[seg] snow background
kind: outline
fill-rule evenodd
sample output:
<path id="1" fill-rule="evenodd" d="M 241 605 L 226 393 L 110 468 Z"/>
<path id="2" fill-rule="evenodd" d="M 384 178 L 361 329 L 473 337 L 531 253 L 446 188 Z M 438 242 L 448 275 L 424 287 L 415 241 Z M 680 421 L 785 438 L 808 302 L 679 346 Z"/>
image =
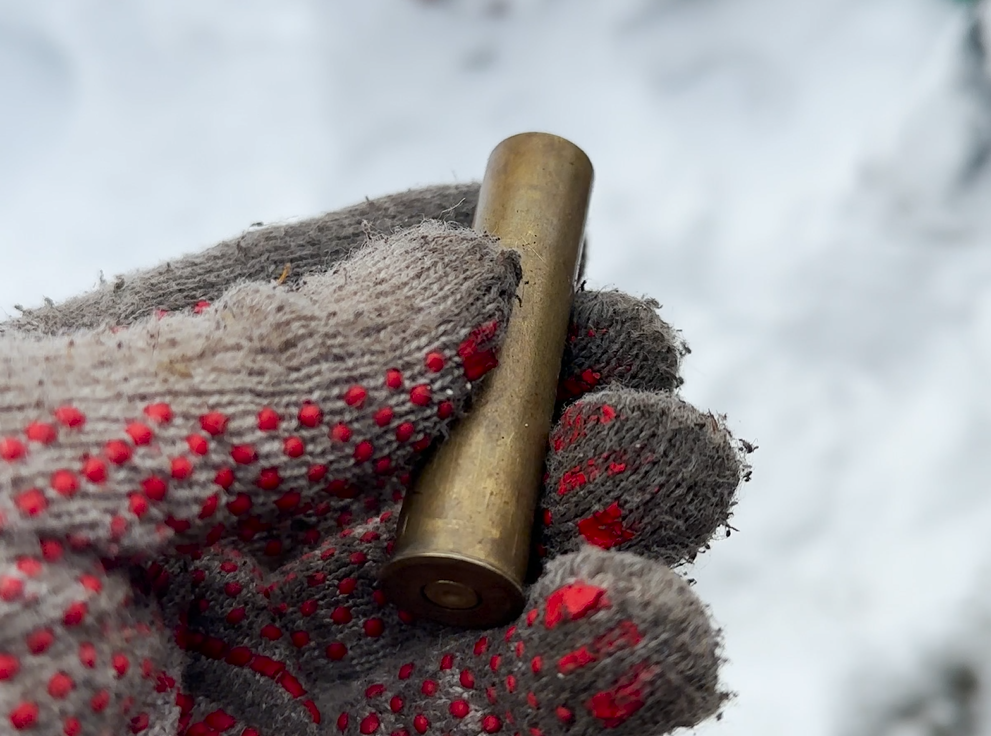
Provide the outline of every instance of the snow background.
<path id="1" fill-rule="evenodd" d="M 991 389 L 991 105 L 991 81 L 984 76 L 969 6 L 944 0 L 383 0 L 376 2 L 260 1 L 0 0 L 0 316 L 89 289 L 100 279 L 207 246 L 256 222 L 303 217 L 413 186 L 479 178 L 490 149 L 505 136 L 537 128 L 568 137 L 586 149 L 598 172 L 590 220 L 589 285 L 655 296 L 692 345 L 683 393 L 700 407 L 727 413 L 733 431 L 761 445 L 733 525 L 740 530 L 703 557 L 691 573 L 727 636 L 726 684 L 740 694 L 721 719 L 696 730 L 706 736 L 972 736 L 991 733 L 991 492 Z"/>

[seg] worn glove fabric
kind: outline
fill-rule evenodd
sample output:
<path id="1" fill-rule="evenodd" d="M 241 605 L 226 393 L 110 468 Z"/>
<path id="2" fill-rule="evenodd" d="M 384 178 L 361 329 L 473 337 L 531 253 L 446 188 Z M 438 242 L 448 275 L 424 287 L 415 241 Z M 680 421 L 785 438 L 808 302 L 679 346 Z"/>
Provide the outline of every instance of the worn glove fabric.
<path id="1" fill-rule="evenodd" d="M 391 606 L 377 589 L 376 572 L 388 555 L 402 495 L 430 450 L 471 406 L 471 397 L 495 364 L 520 277 L 516 255 L 468 229 L 478 187 L 462 185 L 409 192 L 294 225 L 255 229 L 209 250 L 106 285 L 92 294 L 30 312 L 0 327 L 0 733 L 82 736 L 125 733 L 264 736 L 347 734 L 661 734 L 715 714 L 726 697 L 719 686 L 720 638 L 705 609 L 673 567 L 694 558 L 728 520 L 739 482 L 748 472 L 743 454 L 718 418 L 690 407 L 676 395 L 683 343 L 657 315 L 656 304 L 613 292 L 578 293 L 561 373 L 559 415 L 550 439 L 527 611 L 512 625 L 479 634 L 424 623 Z"/>

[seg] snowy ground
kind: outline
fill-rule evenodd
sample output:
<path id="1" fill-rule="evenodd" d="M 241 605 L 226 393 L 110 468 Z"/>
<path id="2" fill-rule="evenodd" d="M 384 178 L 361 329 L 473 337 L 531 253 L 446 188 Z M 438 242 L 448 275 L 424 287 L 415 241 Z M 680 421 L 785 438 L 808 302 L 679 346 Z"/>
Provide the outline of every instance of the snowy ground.
<path id="1" fill-rule="evenodd" d="M 491 146 L 511 133 L 544 128 L 580 143 L 597 167 L 589 283 L 657 296 L 693 346 L 684 394 L 698 405 L 729 414 L 732 428 L 762 446 L 734 524 L 741 531 L 716 546 L 692 572 L 728 637 L 727 683 L 740 694 L 723 719 L 698 730 L 707 736 L 974 736 L 991 729 L 991 536 L 991 389 L 991 173 L 983 158 L 991 146 L 991 85 L 980 73 L 966 5 L 945 0 L 390 0 L 344 4 L 306 0 L 143 3 L 108 0 L 0 0 L 0 315 L 79 292 L 117 273 L 207 245 L 252 223 L 304 216 L 414 185 L 478 178 Z"/>

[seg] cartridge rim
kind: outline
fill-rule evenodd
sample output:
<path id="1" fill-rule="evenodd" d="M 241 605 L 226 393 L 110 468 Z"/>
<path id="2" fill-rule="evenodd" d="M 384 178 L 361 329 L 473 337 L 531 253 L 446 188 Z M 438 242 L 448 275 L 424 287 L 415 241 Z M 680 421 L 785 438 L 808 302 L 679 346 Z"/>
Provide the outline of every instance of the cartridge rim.
<path id="1" fill-rule="evenodd" d="M 500 624 L 519 615 L 524 607 L 524 593 L 511 574 L 496 569 L 483 561 L 456 554 L 426 553 L 410 555 L 391 560 L 383 570 L 381 580 L 384 591 L 390 600 L 399 601 L 413 616 L 464 628 L 486 628 Z M 449 600 L 463 607 L 443 605 L 445 591 L 453 594 Z M 471 596 L 475 598 L 474 605 L 467 606 Z"/>

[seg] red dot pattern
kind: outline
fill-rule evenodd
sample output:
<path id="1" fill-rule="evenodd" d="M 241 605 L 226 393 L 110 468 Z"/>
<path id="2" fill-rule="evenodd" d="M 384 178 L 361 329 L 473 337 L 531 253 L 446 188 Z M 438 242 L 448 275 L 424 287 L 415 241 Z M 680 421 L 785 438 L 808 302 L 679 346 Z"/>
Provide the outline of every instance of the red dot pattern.
<path id="1" fill-rule="evenodd" d="M 37 595 L 54 583 L 71 596 L 55 617 L 27 632 L 20 640 L 7 636 L 0 646 L 0 688 L 15 694 L 15 702 L 3 716 L 16 732 L 83 734 L 83 724 L 98 722 L 104 715 L 114 723 L 123 716 L 132 733 L 145 732 L 152 722 L 148 713 L 132 708 L 136 698 L 155 690 L 166 692 L 171 679 L 147 657 L 139 668 L 133 659 L 160 624 L 136 610 L 137 617 L 115 627 L 110 621 L 92 619 L 94 606 L 114 609 L 131 605 L 119 584 L 107 587 L 108 573 L 102 566 L 71 551 L 56 539 L 39 540 L 40 557 L 20 556 L 9 573 L 0 570 L 0 592 Z M 50 656 L 54 652 L 62 659 L 44 660 L 45 677 L 36 688 L 38 659 Z M 82 636 L 73 654 L 64 644 Z M 131 692 L 133 697 L 115 699 L 111 692 Z M 85 570 L 67 582 L 65 576 L 70 570 Z"/>
<path id="2" fill-rule="evenodd" d="M 577 672 L 585 673 L 606 657 L 619 653 L 627 662 L 644 637 L 632 620 L 601 617 L 613 609 L 606 590 L 577 580 L 549 592 L 539 604 L 526 612 L 519 625 L 507 627 L 499 637 L 488 634 L 470 640 L 464 634 L 447 639 L 452 649 L 439 653 L 434 661 L 402 664 L 367 687 L 362 699 L 354 700 L 337 717 L 339 733 L 363 733 L 374 725 L 385 733 L 434 734 L 463 733 L 549 734 L 574 725 L 582 717 L 592 719 L 593 728 L 613 729 L 624 724 L 641 709 L 656 667 L 633 663 L 615 682 L 616 674 L 605 669 L 601 677 L 602 689 L 595 693 L 586 680 L 571 689 L 552 684 Z M 546 689 L 545 680 L 554 693 L 572 693 L 578 702 L 546 702 L 536 694 Z M 568 635 L 547 650 L 543 632 L 566 627 Z M 542 650 L 542 654 L 526 655 L 527 650 Z"/>
<path id="3" fill-rule="evenodd" d="M 466 732 L 499 733 L 515 733 L 506 726 L 511 723 L 517 733 L 526 724 L 530 733 L 539 733 L 534 717 L 538 712 L 535 703 L 514 695 L 518 690 L 516 675 L 493 677 L 486 686 L 477 682 L 472 670 L 489 671 L 505 654 L 492 654 L 494 643 L 487 637 L 462 642 L 461 653 L 450 651 L 442 653 L 434 663 L 415 664 L 411 662 L 400 665 L 383 682 L 376 682 L 366 688 L 362 700 L 353 702 L 351 709 L 337 714 L 336 725 L 340 733 L 407 733 L 444 735 L 459 723 L 469 724 Z M 511 652 L 521 633 L 515 627 L 508 629 L 499 645 Z M 452 688 L 467 695 L 451 696 Z"/>
<path id="4" fill-rule="evenodd" d="M 101 484 L 112 482 L 114 466 L 126 470 L 131 463 L 141 459 L 142 448 L 157 449 L 156 428 L 183 422 L 169 403 L 155 400 L 142 408 L 143 421 L 124 422 L 120 438 L 105 440 L 100 452 L 83 456 L 77 469 L 62 468 L 54 472 L 46 486 L 25 488 L 15 495 L 15 505 L 24 517 L 43 516 L 56 496 L 72 498 L 84 483 Z M 155 504 L 165 501 L 170 483 L 196 481 L 196 458 L 209 455 L 213 442 L 223 442 L 232 418 L 222 411 L 208 411 L 195 417 L 195 429 L 184 436 L 187 454 L 178 453 L 171 456 L 167 477 L 151 476 L 140 481 L 140 489 L 127 493 L 126 513 L 110 516 L 107 537 L 116 541 L 134 529 L 132 522 L 155 518 Z M 58 439 L 58 424 L 70 430 L 80 430 L 86 423 L 85 413 L 73 406 L 61 406 L 54 411 L 57 423 L 34 421 L 24 429 L 25 441 L 17 437 L 3 437 L 0 446 L 0 457 L 11 464 L 26 457 L 31 441 L 47 445 Z M 327 438 L 350 446 L 354 464 L 368 463 L 378 477 L 392 474 L 395 463 L 390 455 L 376 457 L 376 447 L 370 440 L 356 438 L 348 422 L 339 421 L 331 425 Z M 416 423 L 406 421 L 394 423 L 396 412 L 392 406 L 381 406 L 373 411 L 374 425 L 390 430 L 397 443 L 408 446 L 413 452 L 421 452 L 431 443 L 431 435 L 416 436 Z M 234 442 L 228 452 L 233 465 L 216 471 L 212 482 L 226 492 L 239 480 L 239 467 L 249 468 L 259 463 L 258 449 L 252 444 Z M 167 516 L 162 525 L 180 533 L 189 533 L 195 523 L 215 516 L 220 499 L 213 493 L 203 500 L 195 517 Z M 316 428 L 324 421 L 324 410 L 314 402 L 303 402 L 295 417 L 300 428 Z M 255 423 L 260 431 L 273 432 L 286 425 L 283 415 L 270 406 L 263 406 L 256 412 Z M 277 468 L 264 467 L 257 471 L 255 486 L 263 491 L 277 491 L 284 482 Z M 297 434 L 283 438 L 283 456 L 291 459 L 302 458 L 307 452 L 306 440 Z M 344 404 L 352 409 L 362 409 L 369 400 L 369 392 L 361 385 L 352 385 L 343 395 Z M 428 384 L 418 384 L 409 392 L 408 399 L 414 407 L 428 406 L 433 398 Z M 292 513 L 301 506 L 299 496 L 283 494 L 271 501 L 280 514 Z M 390 391 L 402 386 L 402 375 L 395 369 L 388 369 L 382 382 Z M 424 360 L 430 370 L 439 371 L 446 363 L 442 355 L 435 350 Z M 454 415 L 453 402 L 443 401 L 436 410 L 442 421 Z M 334 496 L 350 495 L 350 483 L 341 488 L 334 478 L 327 487 Z M 241 499 L 227 509 L 234 517 L 246 514 L 247 501 Z M 308 471 L 310 482 L 320 482 L 326 466 L 314 465 Z M 224 527 L 214 527 L 213 535 L 224 534 Z"/>
<path id="5" fill-rule="evenodd" d="M 256 673 L 290 696 L 314 724 L 322 717 L 302 683 L 321 673 L 299 663 L 304 652 L 318 652 L 319 669 L 354 660 L 369 645 L 409 625 L 413 618 L 388 606 L 370 571 L 392 550 L 379 528 L 397 511 L 410 459 L 430 446 L 439 424 L 455 416 L 457 402 L 430 382 L 463 371 L 460 353 L 433 350 L 407 372 L 387 369 L 378 380 L 350 386 L 339 397 L 304 401 L 295 407 L 258 406 L 248 413 L 206 408 L 191 414 L 163 399 L 149 400 L 108 430 L 106 417 L 88 418 L 83 407 L 66 403 L 0 439 L 0 472 L 17 472 L 27 459 L 70 442 L 77 458 L 26 485 L 15 481 L 11 510 L 20 523 L 42 518 L 57 506 L 120 492 L 121 505 L 105 514 L 102 528 L 47 541 L 41 547 L 41 560 L 24 557 L 13 574 L 0 570 L 0 601 L 15 604 L 44 589 L 31 587 L 33 576 L 44 575 L 45 564 L 61 564 L 66 550 L 116 555 L 119 545 L 174 538 L 176 551 L 200 567 L 188 577 L 200 588 L 190 619 L 183 616 L 173 638 L 188 654 Z M 85 691 L 69 667 L 49 673 L 38 698 L 17 703 L 5 715 L 15 730 L 30 730 L 56 716 L 64 734 L 83 734 L 95 715 L 125 713 L 131 733 L 145 732 L 154 720 L 111 686 Z M 102 573 L 78 576 L 79 597 L 66 603 L 52 626 L 40 625 L 22 637 L 23 655 L 0 651 L 0 683 L 17 682 L 25 670 L 25 657 L 45 656 L 61 637 L 89 630 L 94 616 L 90 597 L 108 594 Z M 137 662 L 127 648 L 107 653 L 99 637 L 81 641 L 72 667 L 106 672 L 114 681 L 138 677 L 164 692 L 175 690 L 175 681 L 149 661 Z M 289 549 L 312 550 L 272 580 L 258 569 L 210 567 L 206 551 L 226 537 L 279 560 Z M 261 734 L 222 708 L 198 709 L 193 696 L 175 691 L 183 732 L 210 734 L 241 728 L 242 736 Z M 385 727 L 383 717 L 371 711 L 348 721 L 362 733 L 378 733 Z M 170 573 L 161 567 L 145 582 L 147 593 L 164 594 L 170 589 Z M 85 704 L 80 712 L 64 716 L 42 706 L 44 697 Z M 417 712 L 410 723 L 413 731 L 426 733 L 437 719 Z M 276 447 L 260 440 L 234 441 L 254 431 L 278 438 Z M 282 649 L 280 657 L 247 645 L 262 640 Z M 402 711 L 403 698 L 390 696 L 385 712 Z M 304 530 L 283 534 L 287 520 L 303 521 Z M 364 496 L 350 476 L 367 472 Z M 310 597 L 300 598 L 301 584 L 311 589 Z M 193 310 L 199 313 L 210 307 L 203 301 Z"/>

